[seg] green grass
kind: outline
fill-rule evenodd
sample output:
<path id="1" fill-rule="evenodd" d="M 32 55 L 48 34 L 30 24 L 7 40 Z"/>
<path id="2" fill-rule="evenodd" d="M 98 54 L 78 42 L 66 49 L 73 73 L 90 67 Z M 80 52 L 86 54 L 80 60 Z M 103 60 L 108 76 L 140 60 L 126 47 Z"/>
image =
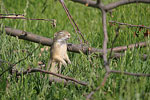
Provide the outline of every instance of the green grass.
<path id="1" fill-rule="evenodd" d="M 52 27 L 50 22 L 40 21 L 18 20 L 4 19 L 0 20 L 0 24 L 14 28 L 34 33 L 43 36 L 47 37 L 52 38 L 54 33 L 61 30 L 68 30 L 71 34 L 71 38 L 68 42 L 76 44 L 79 43 L 76 34 L 65 13 L 60 3 L 53 0 L 47 0 L 46 5 L 43 5 L 46 0 L 0 0 L 0 13 L 10 13 L 25 14 L 27 18 L 34 18 L 57 19 L 57 27 L 55 28 Z M 42 100 L 46 99 L 53 100 L 84 100 L 85 98 L 83 95 L 89 94 L 92 88 L 78 85 L 77 87 L 72 84 L 65 86 L 63 84 L 54 83 L 49 86 L 48 80 L 43 79 L 44 75 L 37 73 L 22 76 L 17 80 L 15 76 L 10 76 L 9 72 L 7 72 L 0 78 L 0 100 Z M 150 83 L 149 78 L 143 77 L 137 77 L 114 74 L 111 74 L 106 83 L 104 87 L 94 94 L 93 98 L 96 100 L 146 100 L 150 99 Z M 102 48 L 103 40 L 103 36 L 101 16 L 101 12 L 97 9 L 89 7 L 76 3 L 71 2 L 66 0 L 66 4 L 71 14 L 78 25 L 86 40 L 88 40 L 90 46 L 97 48 Z M 103 79 L 105 72 L 103 65 L 103 60 L 92 55 L 91 56 L 92 63 L 91 65 L 86 55 L 73 53 L 69 53 L 70 60 L 72 61 L 72 64 L 63 69 L 63 74 L 89 83 L 94 89 L 100 84 Z M 12 37 L 6 35 L 5 32 L 0 32 L 0 59 L 2 59 L 14 63 L 23 58 L 30 52 L 40 44 L 33 43 L 16 38 Z M 107 15 L 107 22 L 111 20 L 137 25 L 142 25 L 149 26 L 150 6 L 147 4 L 131 4 L 116 8 L 112 14 L 115 17 L 111 17 L 109 13 Z M 150 59 L 143 61 L 140 56 L 140 54 L 145 54 L 149 55 L 149 47 L 142 49 L 139 48 L 131 50 L 127 50 L 124 54 L 126 55 L 119 59 L 112 59 L 110 67 L 113 69 L 137 73 L 150 73 Z M 119 31 L 119 35 L 116 42 L 115 41 L 115 46 L 129 45 L 129 44 L 138 42 L 145 41 L 149 42 L 149 38 L 144 38 L 143 32 L 146 30 L 144 29 L 140 33 L 139 37 L 134 37 L 134 33 L 137 28 L 129 28 L 125 27 Z M 41 57 L 39 57 L 40 49 L 45 47 L 41 45 L 30 57 L 16 65 L 17 70 L 24 70 L 30 67 L 34 68 L 38 67 L 38 61 L 42 61 L 47 64 L 49 57 L 49 52 L 45 51 L 43 52 Z M 107 26 L 109 38 L 108 47 L 109 49 L 115 36 L 115 32 L 116 26 L 111 27 L 108 23 Z M 0 67 L 0 73 L 9 67 L 8 64 L 3 63 Z M 111 3 L 111 0 L 103 0 L 105 4 Z M 45 7 L 44 13 L 42 12 Z M 22 52 L 23 49 L 26 52 Z M 3 28 L 1 26 L 1 31 Z"/>

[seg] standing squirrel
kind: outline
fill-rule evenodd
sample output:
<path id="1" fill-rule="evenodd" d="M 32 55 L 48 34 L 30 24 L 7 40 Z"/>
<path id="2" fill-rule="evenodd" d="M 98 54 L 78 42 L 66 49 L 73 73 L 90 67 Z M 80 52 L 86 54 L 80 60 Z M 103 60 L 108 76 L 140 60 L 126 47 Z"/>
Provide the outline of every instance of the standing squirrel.
<path id="1" fill-rule="evenodd" d="M 66 31 L 58 31 L 60 32 L 56 32 L 54 35 L 53 43 L 50 49 L 50 61 L 49 59 L 47 70 L 49 70 L 49 68 L 51 72 L 58 73 L 58 72 L 61 73 L 61 69 L 62 63 L 65 67 L 67 64 L 68 63 L 71 64 L 71 62 L 68 56 L 67 51 L 67 42 L 66 42 L 70 37 L 70 33 Z M 58 68 L 56 65 L 58 62 Z M 50 67 L 51 64 L 51 68 Z M 66 62 L 67 60 L 67 63 Z"/>

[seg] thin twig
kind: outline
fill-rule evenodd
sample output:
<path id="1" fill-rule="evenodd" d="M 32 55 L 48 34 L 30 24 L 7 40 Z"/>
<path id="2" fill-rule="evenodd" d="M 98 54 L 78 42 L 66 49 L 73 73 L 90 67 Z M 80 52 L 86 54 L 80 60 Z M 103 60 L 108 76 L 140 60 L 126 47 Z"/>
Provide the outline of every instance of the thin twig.
<path id="1" fill-rule="evenodd" d="M 15 63 L 10 65 L 10 67 L 9 67 L 0 74 L 0 77 L 6 72 L 10 70 L 17 64 L 26 59 L 33 54 L 33 52 L 37 50 L 39 48 L 40 44 L 34 49 L 34 50 L 25 57 L 21 59 Z"/>
<path id="2" fill-rule="evenodd" d="M 125 46 L 114 47 L 113 50 L 113 52 L 119 52 L 124 51 L 128 49 L 136 48 L 141 47 L 146 47 L 148 44 L 145 42 L 141 42 L 133 44 L 132 44 Z M 108 50 L 110 50 L 109 48 Z"/>
<path id="3" fill-rule="evenodd" d="M 81 33 L 81 31 L 79 30 L 79 28 L 72 17 L 67 7 L 66 6 L 64 2 L 64 0 L 59 0 L 63 7 L 75 31 L 76 31 L 77 34 L 79 33 L 84 41 L 84 43 L 86 43 L 86 40 L 84 38 L 83 34 Z M 79 38 L 79 35 L 78 38 L 79 38 L 81 44 L 82 43 L 82 40 Z M 72 22 L 74 22 L 72 23 Z M 74 26 L 74 25 L 76 25 Z M 75 28 L 75 27 L 77 27 Z M 76 29 L 77 28 L 77 30 Z M 77 30 L 78 30 L 78 31 Z"/>
<path id="4" fill-rule="evenodd" d="M 86 100 L 87 100 L 91 99 L 92 95 L 102 87 L 103 87 L 106 82 L 107 79 L 110 73 L 108 71 L 105 75 L 103 80 L 99 86 L 89 94 L 87 95 Z"/>
<path id="5" fill-rule="evenodd" d="M 124 72 L 115 70 L 111 70 L 110 72 L 112 73 L 121 74 L 127 75 L 141 77 L 139 76 L 144 77 L 150 77 L 150 74 L 137 73 Z"/>
<path id="6" fill-rule="evenodd" d="M 65 4 L 64 5 L 71 19 L 71 18 L 75 26 L 76 26 L 76 28 L 77 28 L 78 32 L 81 36 L 84 41 L 84 43 L 86 43 L 86 41 L 78 26 L 77 25 L 75 21 L 71 15 L 68 9 Z M 64 3 L 64 2 L 63 2 Z"/>
<path id="7" fill-rule="evenodd" d="M 108 63 L 112 55 L 114 44 L 119 34 L 119 30 L 120 28 L 119 26 L 116 30 L 116 34 L 114 40 L 113 40 L 111 48 L 109 57 L 108 61 Z"/>
<path id="8" fill-rule="evenodd" d="M 67 80 L 55 77 L 50 77 L 49 80 L 50 83 L 54 82 L 57 83 L 63 83 L 65 85 L 69 84 L 73 84 L 77 86 L 79 85 L 79 84 L 70 80 L 67 81 Z"/>
<path id="9" fill-rule="evenodd" d="M 109 23 L 115 23 L 121 25 L 125 25 L 129 27 L 136 27 L 143 28 L 150 29 L 150 27 L 149 27 L 142 25 L 134 25 L 126 23 L 123 23 L 115 21 L 109 21 Z"/>
<path id="10" fill-rule="evenodd" d="M 48 71 L 40 69 L 34 68 L 33 69 L 29 69 L 23 72 L 19 72 L 15 74 L 18 76 L 19 76 L 23 74 L 23 75 L 26 74 L 36 72 L 41 72 L 46 74 L 50 74 L 58 77 L 64 79 L 68 81 L 69 80 L 84 86 L 87 86 L 88 84 L 89 83 L 82 82 L 70 77 L 59 74 Z"/>
<path id="11" fill-rule="evenodd" d="M 40 19 L 36 18 L 38 19 L 30 18 L 26 18 L 23 16 L 22 18 L 20 15 L 20 17 L 16 15 L 14 16 L 0 16 L 0 19 L 8 18 L 9 19 L 19 19 L 32 20 L 39 20 L 48 21 L 52 21 L 52 22 L 56 19 Z"/>
<path id="12" fill-rule="evenodd" d="M 69 20 L 73 27 L 78 37 L 78 39 L 80 42 L 81 44 L 82 42 L 82 40 L 81 40 L 77 31 L 73 23 L 72 22 L 70 17 L 66 9 L 62 0 L 59 0 L 63 7 L 69 19 Z"/>
<path id="13" fill-rule="evenodd" d="M 5 18 L 10 19 L 18 19 L 31 20 L 40 20 L 47 21 L 51 21 L 51 24 L 54 26 L 52 27 L 56 27 L 56 20 L 54 19 L 37 19 L 29 18 L 25 18 L 24 15 L 18 14 L 0 14 L 0 19 L 7 19 Z"/>
<path id="14" fill-rule="evenodd" d="M 44 7 L 41 12 L 41 13 L 45 13 L 43 12 L 45 11 L 47 6 L 44 5 L 46 5 L 48 0 L 45 0 L 44 4 L 43 2 L 43 7 Z"/>
<path id="15" fill-rule="evenodd" d="M 25 16 L 22 14 L 16 14 L 10 13 L 6 13 L 4 14 L 0 14 L 0 16 Z"/>

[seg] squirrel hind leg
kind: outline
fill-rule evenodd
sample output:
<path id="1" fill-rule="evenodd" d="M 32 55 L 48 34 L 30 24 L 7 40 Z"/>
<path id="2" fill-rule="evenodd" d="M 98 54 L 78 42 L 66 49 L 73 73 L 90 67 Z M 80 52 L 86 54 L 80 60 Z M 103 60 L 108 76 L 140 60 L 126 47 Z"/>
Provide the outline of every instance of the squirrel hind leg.
<path id="1" fill-rule="evenodd" d="M 52 62 L 51 65 L 50 71 L 56 73 L 58 73 L 58 68 L 57 70 L 56 62 Z"/>
<path id="2" fill-rule="evenodd" d="M 59 62 L 58 70 L 59 72 L 57 73 L 61 74 L 61 70 L 62 64 L 63 63 Z"/>

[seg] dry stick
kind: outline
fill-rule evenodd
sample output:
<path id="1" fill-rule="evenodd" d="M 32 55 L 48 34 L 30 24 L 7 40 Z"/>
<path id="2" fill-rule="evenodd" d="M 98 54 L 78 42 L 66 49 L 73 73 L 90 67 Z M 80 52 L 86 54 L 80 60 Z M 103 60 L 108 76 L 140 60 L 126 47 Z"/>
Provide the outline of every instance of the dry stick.
<path id="1" fill-rule="evenodd" d="M 121 46 L 113 48 L 113 52 L 117 52 L 124 51 L 128 49 L 130 49 L 140 47 L 144 47 L 148 45 L 149 44 L 145 42 L 141 42 L 139 43 L 131 44 L 127 46 Z M 109 48 L 108 50 L 110 50 Z"/>
<path id="2" fill-rule="evenodd" d="M 9 27 L 5 27 L 6 34 L 9 35 L 16 37 L 19 37 L 17 38 L 22 39 L 37 43 L 41 43 L 42 45 L 51 46 L 53 41 L 52 39 L 45 37 L 40 36 L 32 33 L 30 32 L 26 32 L 21 30 L 15 29 Z M 89 52 L 89 47 L 87 46 L 82 46 L 79 44 L 74 44 L 68 43 L 68 51 L 77 53 L 84 52 L 82 53 L 87 54 L 88 50 Z M 136 47 L 135 44 L 133 44 L 126 46 L 121 46 L 113 48 L 113 52 L 115 52 L 126 51 L 124 50 L 140 47 L 144 47 L 148 45 L 146 42 L 139 42 L 141 43 L 136 43 Z M 101 53 L 101 55 L 103 54 L 103 50 L 102 49 L 94 48 L 90 48 L 90 53 L 94 53 L 96 52 Z M 115 54 L 113 55 L 118 57 L 118 53 L 113 53 Z M 109 52 L 112 49 L 108 49 Z"/>
<path id="3" fill-rule="evenodd" d="M 67 10 L 66 9 L 65 5 L 63 0 L 59 0 L 63 7 L 70 21 L 70 22 L 72 25 L 77 35 L 80 42 L 81 44 L 82 42 L 82 41 L 79 36 L 77 31 L 73 23 L 72 22 L 71 18 Z"/>
<path id="4" fill-rule="evenodd" d="M 44 7 L 41 12 L 41 13 L 45 13 L 43 12 L 45 11 L 47 6 L 44 5 L 46 5 L 48 0 L 45 0 L 44 4 L 43 2 L 43 7 Z"/>
<path id="5" fill-rule="evenodd" d="M 0 74 L 0 79 L 2 75 L 6 72 L 12 69 L 15 65 L 11 64 L 13 65 L 9 65 L 11 66 L 8 68 Z"/>
<path id="6" fill-rule="evenodd" d="M 0 16 L 11 16 L 9 15 L 18 16 L 18 15 L 25 16 L 23 14 L 19 14 L 7 13 L 8 14 L 4 13 L 6 14 L 0 14 Z"/>
<path id="7" fill-rule="evenodd" d="M 124 54 L 122 53 L 114 53 L 116 54 L 111 57 L 112 58 L 119 58 L 124 56 Z M 150 56 L 146 54 L 141 55 L 139 56 L 144 60 L 145 60 Z"/>
<path id="8" fill-rule="evenodd" d="M 31 55 L 32 55 L 34 51 L 36 51 L 39 47 L 41 45 L 38 46 L 30 53 L 25 57 L 21 59 L 15 63 L 10 65 L 10 67 L 9 67 L 4 71 L 0 74 L 0 77 L 6 72 L 10 70 L 17 64 L 26 59 Z"/>
<path id="9" fill-rule="evenodd" d="M 5 67 L 1 66 L 3 63 L 8 64 L 10 66 L 14 65 L 12 63 L 2 59 L 0 59 L 0 67 L 3 68 Z M 3 76 L 3 73 L 1 73 L 0 76 L 0 78 L 2 74 Z M 5 72 L 4 71 L 4 73 L 5 73 Z"/>
<path id="10" fill-rule="evenodd" d="M 105 6 L 104 8 L 106 11 L 111 10 L 120 6 L 133 3 L 147 3 L 145 4 L 150 3 L 150 0 L 120 0 L 106 5 Z"/>
<path id="11" fill-rule="evenodd" d="M 49 21 L 53 22 L 51 24 L 54 26 L 52 27 L 56 27 L 56 20 L 54 19 L 37 19 L 25 18 L 24 15 L 18 15 L 14 14 L 16 15 L 12 14 L 7 14 L 5 15 L 12 15 L 10 16 L 4 16 L 5 14 L 0 14 L 3 15 L 3 16 L 0 16 L 0 19 L 8 18 L 9 19 L 18 19 L 31 20 L 38 20 Z"/>
<path id="12" fill-rule="evenodd" d="M 22 39 L 37 43 L 41 43 L 42 45 L 51 46 L 53 42 L 53 40 L 49 38 L 40 36 L 32 33 L 30 32 L 26 32 L 21 30 L 15 29 L 9 27 L 5 27 L 6 34 L 9 35 L 16 37 L 19 37 L 17 38 Z M 68 46 L 68 51 L 77 53 L 84 52 L 82 53 L 87 54 L 89 47 L 87 46 L 82 46 L 79 44 L 74 44 L 68 43 L 68 44 L 67 48 Z M 102 53 L 102 49 L 92 48 L 91 49 L 91 53 L 97 52 Z"/>
<path id="13" fill-rule="evenodd" d="M 69 80 L 70 80 L 81 85 L 86 86 L 88 85 L 88 83 L 82 82 L 70 77 L 59 74 L 48 71 L 40 69 L 32 68 L 34 69 L 29 69 L 23 72 L 18 73 L 20 72 L 16 73 L 17 76 L 21 76 L 22 74 L 26 74 L 36 72 L 40 72 L 53 75 L 59 77 L 68 81 Z"/>
<path id="14" fill-rule="evenodd" d="M 66 10 L 68 13 L 73 22 L 77 29 L 79 33 L 84 41 L 85 44 L 87 42 L 84 37 L 79 28 L 72 17 L 68 9 L 64 3 L 65 2 L 61 2 L 63 3 L 65 8 L 66 8 Z"/>
<path id="15" fill-rule="evenodd" d="M 131 27 L 136 27 L 143 28 L 150 29 L 150 27 L 149 27 L 142 25 L 134 25 L 126 23 L 123 23 L 115 21 L 109 21 L 109 23 L 115 23 L 121 25 L 125 25 Z"/>
<path id="16" fill-rule="evenodd" d="M 150 74 L 135 73 L 125 72 L 115 70 L 111 70 L 110 73 L 122 74 L 127 75 L 133 76 L 142 77 L 142 76 L 145 77 L 150 77 Z"/>
<path id="17" fill-rule="evenodd" d="M 15 17 L 11 16 L 13 17 L 4 16 L 0 16 L 0 19 L 8 18 L 9 19 L 19 19 L 32 20 L 37 20 L 50 21 L 54 21 L 56 19 L 35 19 L 22 17 L 13 16 Z"/>
<path id="18" fill-rule="evenodd" d="M 115 42 L 119 34 L 120 25 L 116 30 L 116 35 L 112 43 L 112 44 L 109 57 L 108 62 L 110 62 L 110 58 L 111 58 L 114 45 Z"/>
<path id="19" fill-rule="evenodd" d="M 86 98 L 86 100 L 87 100 L 91 99 L 92 95 L 97 91 L 103 86 L 104 86 L 105 82 L 106 84 L 107 78 L 108 78 L 110 73 L 108 72 L 107 72 L 104 77 L 103 81 L 101 83 L 101 85 L 100 85 L 93 91 L 89 94 L 88 95 Z"/>
<path id="20" fill-rule="evenodd" d="M 150 3 L 150 0 L 120 0 L 115 2 L 105 5 L 103 8 L 106 12 L 107 11 L 111 10 L 120 6 L 123 5 L 134 3 Z M 88 2 L 88 6 L 95 8 L 97 8 L 101 9 L 102 8 L 100 4 L 99 6 L 97 3 L 97 1 L 89 0 L 71 0 L 71 1 L 80 3 L 81 4 L 87 4 Z"/>
<path id="21" fill-rule="evenodd" d="M 59 83 L 63 83 L 65 85 L 69 84 L 80 85 L 78 83 L 68 80 L 70 81 L 68 81 L 64 79 L 58 78 L 52 77 L 54 78 L 50 77 L 52 78 L 49 78 L 49 82 L 52 83 L 52 82 Z"/>
<path id="22" fill-rule="evenodd" d="M 108 77 L 110 72 L 109 63 L 107 59 L 107 46 L 108 38 L 107 31 L 106 18 L 106 11 L 105 11 L 102 9 L 101 8 L 102 14 L 102 18 L 103 30 L 104 34 L 103 47 L 103 54 L 104 66 L 106 70 L 106 72 L 103 82 L 93 91 L 85 98 L 88 100 L 89 100 L 95 92 L 99 90 L 102 86 L 104 86 L 105 83 Z"/>
<path id="23" fill-rule="evenodd" d="M 104 66 L 106 70 L 106 72 L 109 72 L 110 70 L 109 65 L 107 59 L 107 47 L 108 37 L 107 32 L 106 19 L 106 12 L 102 9 L 101 8 L 102 12 L 102 18 L 103 30 L 104 34 L 103 47 L 103 54 Z"/>

